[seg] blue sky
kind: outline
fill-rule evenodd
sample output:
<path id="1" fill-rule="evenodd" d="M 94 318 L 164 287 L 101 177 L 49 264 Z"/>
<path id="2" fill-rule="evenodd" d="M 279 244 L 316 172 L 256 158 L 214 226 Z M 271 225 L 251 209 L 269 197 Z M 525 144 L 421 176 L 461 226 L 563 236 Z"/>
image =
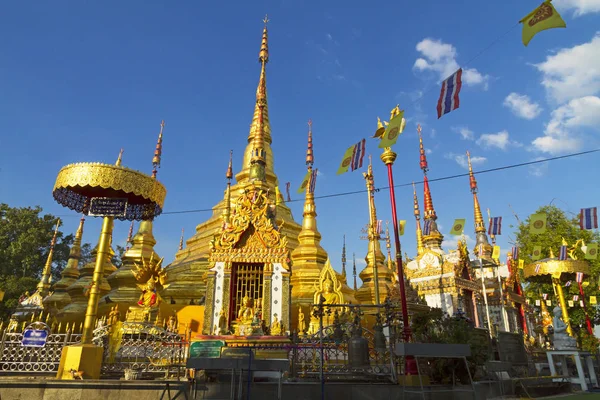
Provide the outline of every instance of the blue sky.
<path id="1" fill-rule="evenodd" d="M 40 205 L 48 212 L 64 216 L 64 231 L 75 231 L 79 217 L 54 203 L 51 193 L 56 174 L 64 164 L 83 161 L 114 162 L 121 147 L 125 148 L 124 165 L 149 173 L 160 120 L 166 120 L 162 166 L 158 176 L 168 189 L 165 212 L 211 208 L 223 194 L 229 149 L 234 150 L 234 170 L 238 172 L 252 114 L 259 72 L 258 55 L 264 13 L 269 13 L 270 53 L 267 80 L 275 166 L 281 185 L 292 181 L 292 198 L 305 173 L 306 121 L 312 118 L 316 165 L 320 172 L 316 196 L 365 189 L 364 180 L 359 172 L 334 175 L 346 147 L 373 133 L 378 115 L 385 119 L 398 102 L 409 121 L 395 148 L 399 156 L 394 169 L 396 184 L 421 181 L 416 123 L 422 124 L 432 179 L 466 172 L 463 153 L 470 149 L 479 170 L 600 147 L 598 136 L 600 124 L 600 1 L 572 0 L 554 1 L 569 27 L 540 33 L 524 48 L 516 22 L 540 4 L 539 0 L 492 2 L 470 0 L 452 4 L 439 0 L 423 2 L 361 2 L 284 0 L 234 3 L 181 1 L 173 3 L 155 1 L 41 2 L 32 7 L 16 2 L 4 4 L 0 36 L 0 118 L 2 122 L 0 170 L 0 200 L 14 206 Z M 575 214 L 582 207 L 596 206 L 600 190 L 596 184 L 585 185 L 589 176 L 596 177 L 600 163 L 598 153 L 529 167 L 478 175 L 481 206 L 505 218 L 503 235 L 498 239 L 505 257 L 514 219 L 509 203 L 522 220 L 540 206 L 551 202 Z M 363 193 L 317 200 L 318 224 L 326 250 L 339 270 L 342 235 L 346 234 L 349 256 L 355 252 L 362 268 L 368 245 L 358 237 L 368 218 L 367 195 Z M 474 238 L 468 177 L 431 183 L 433 198 L 447 246 L 455 248 L 455 239 L 447 235 L 454 218 L 468 218 L 466 234 Z M 210 213 L 163 214 L 155 223 L 157 250 L 170 263 L 176 251 L 182 227 L 187 239 Z M 440 80 L 460 66 L 465 69 L 460 108 L 438 120 L 435 110 Z M 413 257 L 415 250 L 412 187 L 403 187 L 396 190 L 399 218 L 408 220 L 403 250 Z M 368 152 L 373 155 L 376 187 L 387 186 L 387 177 L 375 142 L 368 140 Z M 391 220 L 388 191 L 375 194 L 379 219 Z M 89 218 L 83 240 L 97 243 L 100 221 Z M 129 223 L 116 223 L 114 243 L 124 245 Z M 301 221 L 302 201 L 290 203 L 296 220 Z M 466 64 L 501 35 L 494 45 Z M 422 185 L 417 188 L 422 203 Z"/>

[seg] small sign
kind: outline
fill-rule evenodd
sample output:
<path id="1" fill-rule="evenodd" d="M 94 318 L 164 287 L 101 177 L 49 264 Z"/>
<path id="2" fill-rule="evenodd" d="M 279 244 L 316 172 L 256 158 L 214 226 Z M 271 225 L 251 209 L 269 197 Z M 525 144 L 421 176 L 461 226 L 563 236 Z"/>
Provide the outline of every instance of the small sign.
<path id="1" fill-rule="evenodd" d="M 91 199 L 90 204 L 90 208 L 88 214 L 90 216 L 107 217 L 120 217 L 125 216 L 126 211 L 128 202 L 126 198 L 116 198 L 100 197 L 96 197 Z"/>
<path id="2" fill-rule="evenodd" d="M 48 335 L 48 331 L 41 329 L 26 329 L 23 333 L 23 338 L 21 344 L 22 346 L 35 347 L 44 347 L 46 343 Z"/>
<path id="3" fill-rule="evenodd" d="M 525 350 L 523 337 L 521 334 L 506 332 L 498 332 L 498 344 L 500 361 L 511 362 L 513 366 L 527 366 L 528 364 L 527 352 Z"/>
<path id="4" fill-rule="evenodd" d="M 190 344 L 189 355 L 190 358 L 220 358 L 221 354 L 221 347 L 225 346 L 225 342 L 221 340 L 208 340 L 206 341 L 195 341 Z"/>

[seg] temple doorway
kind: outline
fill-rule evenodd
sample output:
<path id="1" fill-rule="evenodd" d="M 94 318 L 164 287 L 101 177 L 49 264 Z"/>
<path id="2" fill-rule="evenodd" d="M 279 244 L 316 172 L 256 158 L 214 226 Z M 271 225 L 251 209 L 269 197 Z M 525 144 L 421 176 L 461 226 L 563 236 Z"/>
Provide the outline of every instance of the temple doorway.
<path id="1" fill-rule="evenodd" d="M 261 303 L 263 296 L 263 278 L 264 264 L 260 263 L 232 263 L 232 275 L 230 293 L 229 321 L 236 321 L 240 308 L 243 304 L 243 297 L 248 296 L 252 301 L 252 306 L 255 311 L 257 307 L 262 307 Z"/>

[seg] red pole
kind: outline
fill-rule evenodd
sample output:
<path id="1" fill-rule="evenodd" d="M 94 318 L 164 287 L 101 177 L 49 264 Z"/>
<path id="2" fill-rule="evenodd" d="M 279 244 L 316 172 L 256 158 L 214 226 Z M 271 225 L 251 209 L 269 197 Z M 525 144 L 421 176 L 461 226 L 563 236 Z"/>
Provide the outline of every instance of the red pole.
<path id="1" fill-rule="evenodd" d="M 391 207 L 395 240 L 395 246 L 397 267 L 398 279 L 400 289 L 401 301 L 401 306 L 403 321 L 403 340 L 408 343 L 411 339 L 411 331 L 409 322 L 405 288 L 403 267 L 397 214 L 396 205 L 394 184 L 392 167 L 397 155 L 390 148 L 386 148 L 384 152 L 381 156 L 382 161 L 386 164 L 387 168 L 390 194 Z M 405 375 L 418 375 L 418 371 L 415 359 L 411 356 L 405 357 Z"/>
<path id="2" fill-rule="evenodd" d="M 580 295 L 582 299 L 586 322 L 588 333 L 593 336 L 593 329 L 590 318 L 589 317 L 586 306 L 585 296 L 581 282 L 578 282 L 578 284 Z"/>
<path id="3" fill-rule="evenodd" d="M 525 308 L 523 304 L 519 303 L 519 312 L 521 316 L 521 323 L 524 334 L 528 334 L 527 321 L 526 322 Z M 519 262 L 514 260 L 513 261 L 512 257 L 508 257 L 507 260 L 507 267 L 509 271 L 509 275 L 512 274 L 512 263 L 515 262 Z M 523 292 L 522 289 L 520 282 L 516 283 L 517 293 L 519 296 L 523 296 Z M 517 273 L 516 271 L 515 274 Z"/>

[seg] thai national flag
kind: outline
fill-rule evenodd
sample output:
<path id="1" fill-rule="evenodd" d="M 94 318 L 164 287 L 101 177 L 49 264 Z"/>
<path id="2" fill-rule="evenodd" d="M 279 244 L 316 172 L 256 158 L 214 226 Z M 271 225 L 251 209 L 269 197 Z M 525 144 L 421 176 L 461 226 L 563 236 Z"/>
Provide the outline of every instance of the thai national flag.
<path id="1" fill-rule="evenodd" d="M 490 220 L 488 232 L 489 235 L 493 235 L 497 236 L 502 234 L 501 233 L 502 217 L 494 217 L 490 219 Z"/>
<path id="2" fill-rule="evenodd" d="M 442 82 L 442 86 L 437 106 L 438 120 L 443 115 L 459 108 L 460 103 L 459 99 L 459 95 L 462 84 L 461 78 L 462 76 L 462 68 L 460 68 L 452 75 Z"/>
<path id="3" fill-rule="evenodd" d="M 426 219 L 424 222 L 424 227 L 423 234 L 426 235 L 426 236 L 431 234 L 431 228 L 433 221 L 429 219 Z"/>
<path id="4" fill-rule="evenodd" d="M 597 207 L 590 208 L 582 208 L 580 214 L 580 227 L 582 230 L 587 229 L 598 229 Z"/>
<path id="5" fill-rule="evenodd" d="M 365 148 L 366 143 L 366 139 L 363 139 L 355 145 L 353 151 L 352 158 L 350 166 L 351 166 L 351 170 L 353 171 L 362 167 L 363 161 L 364 156 L 366 151 Z"/>
<path id="6" fill-rule="evenodd" d="M 567 246 L 563 245 L 560 248 L 559 256 L 559 260 L 567 260 Z"/>
<path id="7" fill-rule="evenodd" d="M 543 293 L 543 299 L 546 300 L 547 300 L 548 294 L 547 293 Z"/>
<path id="8" fill-rule="evenodd" d="M 578 283 L 582 283 L 583 281 L 583 274 L 584 276 L 583 272 L 577 272 L 576 275 L 576 282 Z"/>
<path id="9" fill-rule="evenodd" d="M 310 177 L 309 188 L 309 193 L 314 193 L 316 185 L 316 182 L 318 174 L 318 169 L 314 169 L 316 170 L 313 170 Z"/>
<path id="10" fill-rule="evenodd" d="M 515 247 L 512 247 L 512 256 L 513 260 L 517 260 L 519 257 L 519 248 L 517 246 L 513 246 Z"/>
<path id="11" fill-rule="evenodd" d="M 536 274 L 540 272 L 541 266 L 541 264 L 536 264 L 535 268 L 535 272 Z"/>

